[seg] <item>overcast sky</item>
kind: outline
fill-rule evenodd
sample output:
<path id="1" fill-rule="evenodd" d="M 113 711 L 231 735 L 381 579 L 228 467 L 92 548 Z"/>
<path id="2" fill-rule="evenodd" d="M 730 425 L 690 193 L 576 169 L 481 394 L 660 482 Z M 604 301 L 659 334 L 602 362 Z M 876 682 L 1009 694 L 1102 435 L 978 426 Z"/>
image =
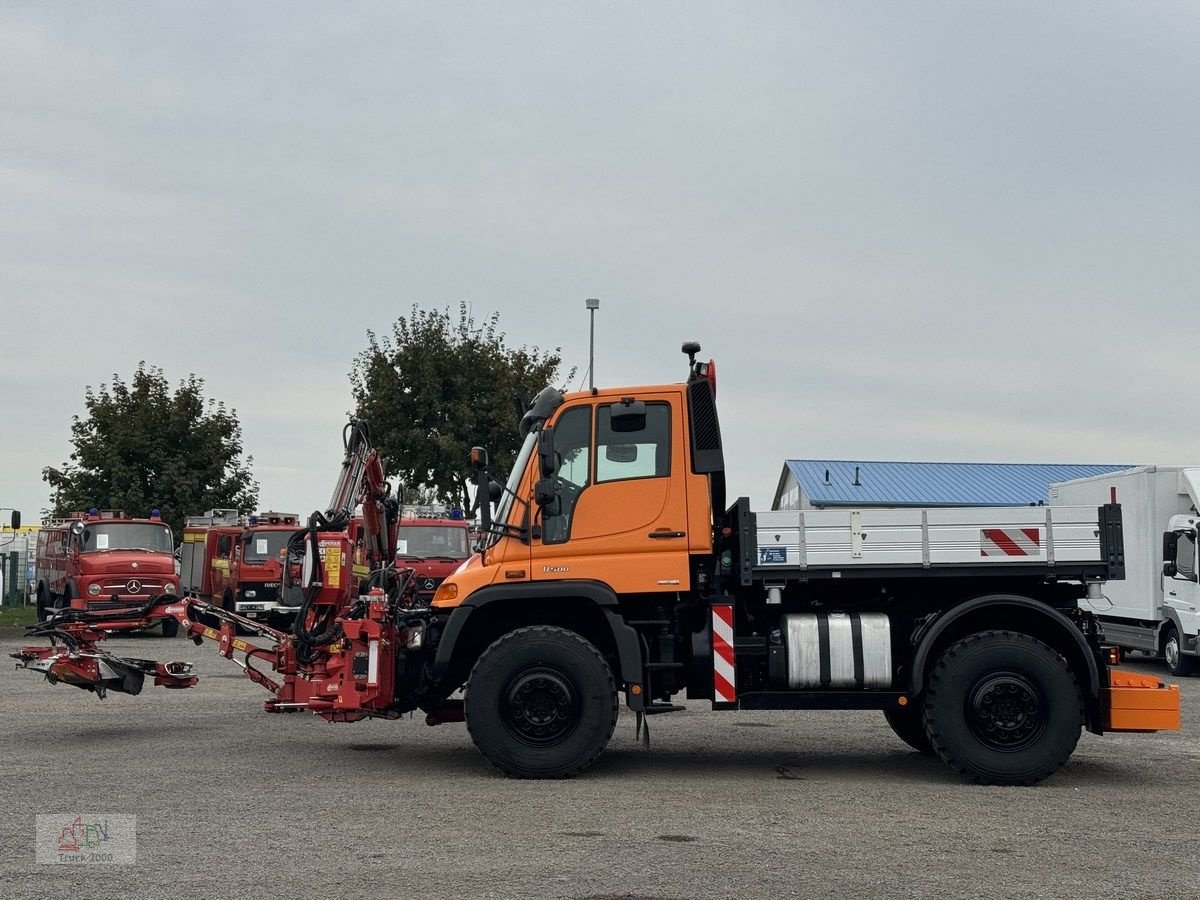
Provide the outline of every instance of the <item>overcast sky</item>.
<path id="1" fill-rule="evenodd" d="M 510 343 L 562 348 L 567 365 L 587 366 L 586 297 L 599 297 L 596 377 L 601 386 L 682 380 L 681 341 L 696 338 L 719 363 L 719 398 L 732 489 L 768 506 L 784 458 L 1200 463 L 1196 306 L 1200 269 L 1200 8 L 1193 3 L 1029 4 L 212 3 L 0 4 L 0 503 L 36 515 L 49 498 L 40 469 L 67 459 L 71 415 L 82 412 L 84 386 L 131 375 L 139 359 L 163 368 L 173 383 L 193 372 L 239 413 L 264 505 L 304 513 L 326 504 L 340 460 L 340 425 L 351 406 L 347 373 L 367 337 L 413 306 L 471 304 L 479 316 L 498 310 Z"/>

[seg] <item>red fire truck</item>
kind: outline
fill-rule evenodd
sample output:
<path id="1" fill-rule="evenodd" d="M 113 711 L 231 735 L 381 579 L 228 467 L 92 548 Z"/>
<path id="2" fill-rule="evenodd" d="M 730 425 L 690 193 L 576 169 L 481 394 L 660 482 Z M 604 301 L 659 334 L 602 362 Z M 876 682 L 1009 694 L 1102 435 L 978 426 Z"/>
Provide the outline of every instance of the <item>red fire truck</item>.
<path id="1" fill-rule="evenodd" d="M 157 595 L 178 595 L 180 586 L 175 574 L 172 531 L 160 518 L 156 508 L 147 519 L 131 518 L 122 510 L 101 510 L 93 508 L 86 512 L 75 512 L 63 518 L 46 520 L 38 533 L 35 576 L 37 617 L 41 622 L 63 609 L 103 610 L 128 607 L 131 602 L 144 602 Z M 176 633 L 178 624 L 163 619 L 163 632 L 170 637 Z"/>
<path id="2" fill-rule="evenodd" d="M 398 524 L 397 561 L 401 567 L 414 569 L 417 582 L 418 597 L 423 600 L 431 600 L 438 586 L 470 556 L 472 544 L 470 526 L 461 509 L 448 510 L 429 506 L 411 507 L 402 508 Z"/>
<path id="3" fill-rule="evenodd" d="M 245 516 L 233 509 L 213 509 L 203 515 L 187 517 L 180 552 L 180 575 L 183 594 L 205 600 L 252 619 L 283 624 L 291 621 L 301 601 L 298 590 L 286 591 L 283 585 L 283 568 L 288 540 L 300 528 L 298 515 L 271 511 Z"/>

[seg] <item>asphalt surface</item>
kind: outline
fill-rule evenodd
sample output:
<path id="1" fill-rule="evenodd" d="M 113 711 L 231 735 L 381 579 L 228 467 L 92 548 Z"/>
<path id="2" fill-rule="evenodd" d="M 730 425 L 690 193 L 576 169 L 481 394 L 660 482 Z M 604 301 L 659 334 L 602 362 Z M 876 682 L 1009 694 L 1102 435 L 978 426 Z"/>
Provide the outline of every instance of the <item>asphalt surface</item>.
<path id="1" fill-rule="evenodd" d="M 913 896 L 1032 897 L 1200 897 L 1200 679 L 1183 680 L 1184 731 L 1151 735 L 1084 736 L 1069 765 L 1032 789 L 964 785 L 937 761 L 910 752 L 873 712 L 715 713 L 694 702 L 683 712 L 653 719 L 650 750 L 635 741 L 633 716 L 623 713 L 612 743 L 591 771 L 568 782 L 521 782 L 499 775 L 476 752 L 462 724 L 427 727 L 420 718 L 335 725 L 304 715 L 268 715 L 260 707 L 265 694 L 207 646 L 149 636 L 110 642 L 131 656 L 194 660 L 203 681 L 190 691 L 147 689 L 138 697 L 111 695 L 106 699 L 6 668 L 0 676 L 0 783 L 6 815 L 0 818 L 0 895 L 7 897 L 196 897 L 291 896 L 664 898 Z M 37 865 L 34 860 L 34 816 L 80 811 L 137 816 L 136 866 Z M 1146 660 L 1126 667 L 1163 676 L 1162 663 Z M 0 652 L 7 656 L 20 640 L 0 636 Z"/>

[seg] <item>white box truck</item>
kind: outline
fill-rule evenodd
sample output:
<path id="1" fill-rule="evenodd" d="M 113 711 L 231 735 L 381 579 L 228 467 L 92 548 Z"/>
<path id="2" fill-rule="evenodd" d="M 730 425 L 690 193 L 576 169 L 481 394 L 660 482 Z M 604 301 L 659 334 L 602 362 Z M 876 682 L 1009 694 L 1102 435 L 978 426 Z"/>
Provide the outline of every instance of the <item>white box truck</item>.
<path id="1" fill-rule="evenodd" d="M 1149 466 L 1051 485 L 1049 500 L 1052 506 L 1072 506 L 1115 502 L 1122 505 L 1126 578 L 1105 583 L 1102 600 L 1082 599 L 1079 605 L 1097 616 L 1108 644 L 1163 656 L 1171 673 L 1180 676 L 1200 672 L 1200 581 L 1197 556 L 1197 528 L 1200 523 L 1200 467 Z"/>

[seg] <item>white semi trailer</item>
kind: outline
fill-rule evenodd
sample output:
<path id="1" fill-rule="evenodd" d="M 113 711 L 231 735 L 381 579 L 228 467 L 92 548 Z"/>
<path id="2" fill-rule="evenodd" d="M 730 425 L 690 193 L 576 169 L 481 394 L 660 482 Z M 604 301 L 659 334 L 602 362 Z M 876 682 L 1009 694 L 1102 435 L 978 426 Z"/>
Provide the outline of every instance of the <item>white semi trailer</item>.
<path id="1" fill-rule="evenodd" d="M 1080 606 L 1098 616 L 1107 643 L 1129 650 L 1140 650 L 1163 656 L 1173 675 L 1185 676 L 1200 671 L 1200 565 L 1197 558 L 1197 529 L 1200 524 L 1200 467 L 1149 466 L 1051 485 L 1051 506 L 1071 506 L 1113 502 L 1122 505 L 1126 578 L 1105 583 L 1103 600 L 1081 599 Z"/>

